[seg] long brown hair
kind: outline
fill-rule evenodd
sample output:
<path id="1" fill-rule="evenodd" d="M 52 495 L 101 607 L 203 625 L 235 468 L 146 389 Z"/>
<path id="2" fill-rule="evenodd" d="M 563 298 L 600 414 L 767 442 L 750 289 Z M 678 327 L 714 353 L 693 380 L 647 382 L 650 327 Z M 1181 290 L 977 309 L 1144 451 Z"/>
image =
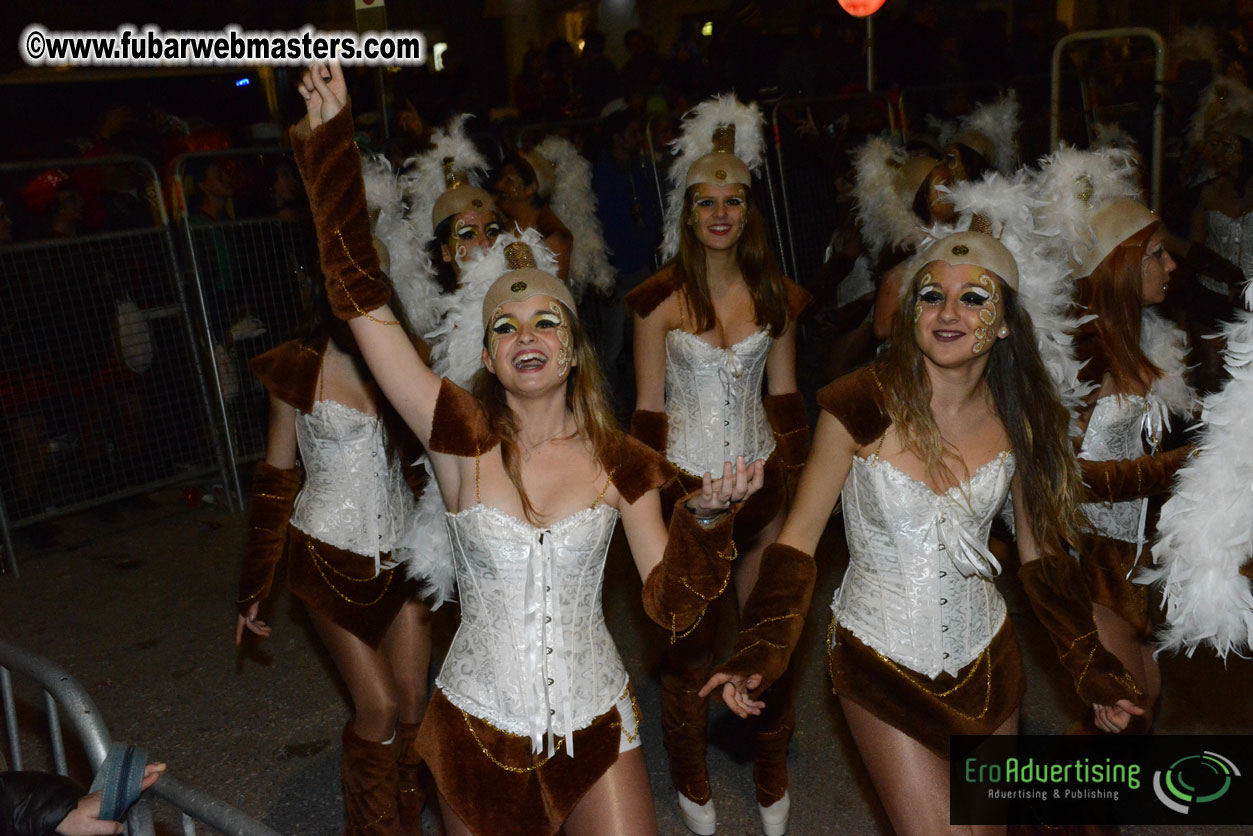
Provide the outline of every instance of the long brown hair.
<path id="1" fill-rule="evenodd" d="M 574 346 L 574 359 L 566 385 L 566 405 L 573 415 L 576 423 L 575 433 L 589 446 L 600 462 L 607 461 L 613 438 L 618 429 L 612 408 L 606 393 L 605 380 L 593 347 L 581 322 L 563 303 L 558 302 L 571 329 L 571 340 Z M 521 480 L 521 458 L 518 442 L 518 429 L 514 415 L 507 402 L 505 389 L 497 377 L 484 367 L 477 372 L 472 384 L 473 393 L 484 407 L 492 430 L 501 440 L 502 460 L 507 474 L 518 492 L 526 519 L 535 523 L 537 515 Z"/>
<path id="2" fill-rule="evenodd" d="M 1081 313 L 1095 315 L 1095 319 L 1080 327 L 1076 347 L 1078 359 L 1087 362 L 1080 376 L 1100 386 L 1102 376 L 1107 370 L 1115 380 L 1136 382 L 1146 391 L 1163 372 L 1148 359 L 1140 348 L 1142 304 L 1143 263 L 1149 240 L 1161 225 L 1155 221 L 1125 240 L 1113 249 L 1089 276 L 1078 281 L 1076 296 L 1078 303 L 1085 308 Z"/>
<path id="3" fill-rule="evenodd" d="M 984 376 L 991 401 L 1008 435 L 1026 496 L 1033 533 L 1043 549 L 1078 540 L 1081 518 L 1078 506 L 1082 482 L 1069 437 L 1070 414 L 1058 397 L 1052 378 L 1040 357 L 1030 316 L 1021 306 L 1017 292 L 1000 281 L 1008 338 L 998 339 L 991 350 Z M 915 334 L 914 310 L 923 269 L 912 277 L 909 290 L 895 320 L 891 343 L 876 364 L 875 372 L 885 391 L 887 412 L 905 447 L 916 454 L 934 477 L 956 480 L 943 458 L 956 453 L 940 434 L 930 407 L 932 390 Z"/>
<path id="4" fill-rule="evenodd" d="M 786 328 L 789 317 L 788 301 L 782 273 L 771 245 L 765 219 L 752 195 L 752 190 L 746 187 L 746 224 L 737 244 L 737 262 L 753 300 L 755 321 L 766 329 L 772 338 L 778 337 Z M 682 289 L 684 302 L 692 313 L 697 334 L 711 329 L 716 321 L 706 273 L 705 252 L 691 225 L 693 198 L 698 184 L 687 189 L 680 218 L 680 244 L 674 267 Z"/>

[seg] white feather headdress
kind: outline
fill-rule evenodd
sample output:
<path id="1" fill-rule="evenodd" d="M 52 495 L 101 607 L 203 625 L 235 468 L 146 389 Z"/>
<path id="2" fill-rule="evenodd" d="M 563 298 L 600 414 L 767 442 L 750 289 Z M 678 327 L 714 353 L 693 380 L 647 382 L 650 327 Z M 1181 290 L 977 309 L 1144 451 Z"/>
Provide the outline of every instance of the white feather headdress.
<path id="1" fill-rule="evenodd" d="M 371 216 L 374 236 L 384 245 L 386 252 L 379 255 L 388 261 L 387 271 L 403 309 L 409 332 L 415 335 L 423 334 L 437 323 L 433 313 L 434 301 L 440 292 L 434 267 L 424 247 L 425 239 L 421 238 L 410 216 L 406 212 L 400 183 L 389 162 L 382 156 L 362 155 L 362 169 L 368 210 Z"/>
<path id="2" fill-rule="evenodd" d="M 1004 96 L 993 102 L 980 104 L 969 114 L 958 119 L 957 134 L 968 131 L 976 132 L 989 140 L 994 149 L 993 159 L 987 160 L 1000 174 L 1009 175 L 1017 167 L 1018 153 L 1017 133 L 1020 125 L 1019 113 L 1020 107 L 1015 92 L 1011 90 Z"/>
<path id="3" fill-rule="evenodd" d="M 1217 79 L 1203 93 L 1188 129 L 1187 139 L 1192 146 L 1200 144 L 1211 131 L 1220 130 L 1238 134 L 1253 141 L 1253 91 L 1233 78 L 1223 76 Z"/>
<path id="4" fill-rule="evenodd" d="M 765 160 L 764 118 L 756 102 L 743 104 L 732 94 L 727 93 L 706 100 L 695 107 L 684 117 L 679 135 L 670 145 L 674 157 L 668 176 L 671 186 L 667 197 L 664 224 L 665 231 L 661 251 L 662 261 L 666 262 L 674 258 L 679 249 L 680 220 L 688 170 L 694 162 L 712 151 L 714 130 L 721 125 L 735 125 L 735 156 L 744 162 L 754 174 L 759 174 Z"/>
<path id="5" fill-rule="evenodd" d="M 574 240 L 570 259 L 569 286 L 576 300 L 581 300 L 584 290 L 589 286 L 603 295 L 612 290 L 616 274 L 610 264 L 601 224 L 597 213 L 598 203 L 591 186 L 592 172 L 591 165 L 568 139 L 553 135 L 545 138 L 534 148 L 534 152 L 555 165 L 555 180 L 550 200 L 550 207 L 571 232 Z"/>
<path id="6" fill-rule="evenodd" d="M 1250 580 L 1239 572 L 1253 559 L 1253 445 L 1248 442 L 1253 435 L 1253 314 L 1244 309 L 1220 329 L 1226 341 L 1225 360 L 1231 378 L 1220 391 L 1206 396 L 1201 404 L 1203 425 L 1198 444 L 1199 452 L 1177 472 L 1171 498 L 1162 507 L 1153 555 L 1158 565 L 1143 573 L 1147 582 L 1160 583 L 1167 622 L 1157 636 L 1161 649 L 1193 653 L 1198 646 L 1209 645 L 1224 660 L 1230 651 L 1245 658 L 1253 647 L 1253 591 Z M 1253 282 L 1245 287 L 1245 306 L 1253 309 Z"/>
<path id="7" fill-rule="evenodd" d="M 926 236 L 926 230 L 909 204 L 902 200 L 895 190 L 895 178 L 909 158 L 904 150 L 895 143 L 883 137 L 871 137 L 852 153 L 855 177 L 852 193 L 855 203 L 855 210 L 862 238 L 870 251 L 871 258 L 877 258 L 885 248 L 894 247 L 912 249 Z"/>
<path id="8" fill-rule="evenodd" d="M 1094 243 L 1091 220 L 1106 202 L 1119 198 L 1142 199 L 1136 157 L 1124 149 L 1106 148 L 1084 151 L 1063 145 L 1040 161 L 1039 169 L 1031 175 L 1036 199 L 1035 217 L 1036 227 L 1049 256 L 1060 260 L 1072 267 L 1078 264 L 1084 254 Z"/>
<path id="9" fill-rule="evenodd" d="M 413 165 L 401 178 L 402 192 L 411 208 L 410 216 L 425 247 L 435 235 L 431 225 L 431 215 L 435 202 L 447 189 L 444 160 L 451 157 L 454 167 L 469 185 L 480 186 L 487 161 L 466 133 L 465 124 L 471 115 L 461 114 L 452 118 L 444 128 L 435 130 L 431 137 L 431 148 L 416 157 Z"/>
<path id="10" fill-rule="evenodd" d="M 981 180 L 947 186 L 959 216 L 955 224 L 934 226 L 919 247 L 920 252 L 931 242 L 954 232 L 969 228 L 975 215 L 990 223 L 990 231 L 1013 255 L 1019 271 L 1018 297 L 1021 305 L 1031 318 L 1040 355 L 1053 380 L 1062 403 L 1075 415 L 1093 386 L 1080 381 L 1078 374 L 1082 364 L 1074 357 L 1073 332 L 1080 321 L 1075 318 L 1071 302 L 1072 281 L 1066 265 L 1048 256 L 1041 246 L 1033 212 L 1039 205 L 1025 171 L 1008 178 L 989 171 Z M 913 264 L 911 272 L 923 265 Z M 1072 424 L 1072 431 L 1077 432 L 1077 424 Z"/>

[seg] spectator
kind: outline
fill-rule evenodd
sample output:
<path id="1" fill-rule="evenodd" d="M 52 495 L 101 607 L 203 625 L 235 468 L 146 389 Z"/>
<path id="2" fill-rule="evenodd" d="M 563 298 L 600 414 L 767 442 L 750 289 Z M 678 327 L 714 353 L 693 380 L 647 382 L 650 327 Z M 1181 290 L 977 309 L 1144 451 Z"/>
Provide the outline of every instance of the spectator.
<path id="1" fill-rule="evenodd" d="M 621 81 L 617 67 L 611 59 L 605 55 L 605 35 L 597 29 L 586 30 L 583 36 L 583 49 L 576 66 L 575 89 L 582 105 L 583 113 L 592 115 L 599 114 L 607 103 L 621 95 Z"/>
<path id="2" fill-rule="evenodd" d="M 575 88 L 574 69 L 575 56 L 573 48 L 564 38 L 555 38 L 547 46 L 544 53 L 544 70 L 541 82 L 543 97 L 542 116 L 547 119 L 559 120 L 571 118 L 578 114 L 580 106 Z"/>
<path id="3" fill-rule="evenodd" d="M 535 119 L 540 113 L 544 104 L 544 91 L 542 83 L 544 71 L 544 54 L 532 46 L 525 54 L 522 61 L 523 68 L 514 81 L 513 90 L 515 106 L 522 120 Z"/>
<path id="4" fill-rule="evenodd" d="M 38 772 L 0 771 L 0 832 L 8 836 L 46 836 L 53 833 L 63 836 L 99 836 L 124 833 L 123 823 L 100 819 L 102 792 L 84 795 L 81 786 L 68 777 Z M 144 791 L 153 785 L 166 768 L 164 763 L 147 764 L 141 786 Z"/>
<path id="5" fill-rule="evenodd" d="M 655 92 L 656 86 L 662 79 L 664 74 L 664 62 L 661 56 L 657 53 L 653 39 L 640 29 L 631 29 L 624 37 L 625 46 L 630 56 L 622 67 L 623 91 L 626 96 L 640 95 L 646 98 Z"/>

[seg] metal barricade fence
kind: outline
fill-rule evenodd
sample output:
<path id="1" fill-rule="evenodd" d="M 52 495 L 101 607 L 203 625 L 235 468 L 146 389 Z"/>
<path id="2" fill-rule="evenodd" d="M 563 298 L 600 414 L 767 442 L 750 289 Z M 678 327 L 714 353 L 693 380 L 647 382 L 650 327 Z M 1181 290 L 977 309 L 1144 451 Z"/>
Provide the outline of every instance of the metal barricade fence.
<path id="1" fill-rule="evenodd" d="M 307 208 L 294 199 L 293 205 L 275 207 L 269 178 L 291 163 L 290 149 L 262 148 L 186 154 L 175 161 L 173 190 L 176 205 L 187 207 L 179 223 L 187 266 L 186 281 L 199 308 L 196 320 L 197 340 L 205 357 L 214 358 L 207 365 L 216 423 L 226 448 L 229 488 L 244 506 L 238 464 L 264 456 L 268 415 L 268 395 L 249 371 L 248 360 L 294 337 L 301 324 L 310 322 L 322 290 L 315 234 Z M 231 190 L 237 211 L 236 219 L 212 219 L 199 210 L 202 197 L 189 187 L 213 177 L 215 191 Z M 291 210 L 280 218 L 279 209 Z"/>
<path id="2" fill-rule="evenodd" d="M 61 667 L 46 659 L 0 639 L 0 701 L 3 707 L 8 742 L 10 768 L 21 771 L 24 767 L 21 740 L 22 731 L 18 724 L 18 700 L 12 677 L 14 672 L 30 679 L 41 690 L 53 765 L 57 775 L 69 775 L 69 768 L 61 719 L 64 712 L 71 729 L 82 745 L 94 775 L 104 761 L 112 741 L 105 721 L 87 691 Z M 180 782 L 167 771 L 128 813 L 126 822 L 130 836 L 155 836 L 153 797 L 179 810 L 183 834 L 194 836 L 198 821 L 220 833 L 235 836 L 281 836 L 277 832 L 224 802 Z"/>
<path id="3" fill-rule="evenodd" d="M 213 475 L 224 480 L 223 464 L 212 431 L 206 391 L 194 348 L 187 306 L 175 259 L 173 243 L 152 165 L 137 157 L 116 157 L 0 165 L 0 182 L 25 183 L 38 176 L 59 190 L 82 193 L 97 187 L 102 198 L 91 206 L 109 206 L 103 226 L 119 226 L 119 231 L 0 244 L 0 293 L 4 293 L 0 377 L 0 518 L 9 570 L 17 572 L 11 530 L 161 487 Z"/>

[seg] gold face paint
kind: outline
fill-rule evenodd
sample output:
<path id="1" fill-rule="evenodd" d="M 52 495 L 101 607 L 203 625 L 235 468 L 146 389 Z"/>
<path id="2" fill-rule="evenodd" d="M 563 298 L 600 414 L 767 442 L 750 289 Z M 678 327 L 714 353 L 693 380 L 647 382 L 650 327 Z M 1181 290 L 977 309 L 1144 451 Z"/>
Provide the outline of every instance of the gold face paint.
<path id="1" fill-rule="evenodd" d="M 544 322 L 556 322 L 548 327 L 556 327 L 556 333 L 560 347 L 557 356 L 557 372 L 560 377 L 564 377 L 569 371 L 573 357 L 573 351 L 571 345 L 571 334 L 569 325 L 566 321 L 563 310 L 558 302 L 554 301 L 549 303 L 549 310 L 552 314 L 541 314 L 537 319 L 537 328 Z"/>
<path id="2" fill-rule="evenodd" d="M 519 331 L 520 322 L 509 313 L 499 312 L 492 318 L 488 333 L 488 353 L 495 361 L 500 337 Z"/>
<path id="3" fill-rule="evenodd" d="M 974 330 L 975 341 L 972 347 L 972 354 L 979 355 L 989 349 L 994 342 L 990 335 L 997 320 L 996 306 L 1001 302 L 999 287 L 994 279 L 986 273 L 981 273 L 977 278 L 978 285 L 989 294 L 980 302 L 982 306 L 978 312 L 978 319 L 983 324 Z M 963 294 L 963 300 L 968 295 L 975 294 Z M 977 303 L 972 299 L 971 304 Z"/>

